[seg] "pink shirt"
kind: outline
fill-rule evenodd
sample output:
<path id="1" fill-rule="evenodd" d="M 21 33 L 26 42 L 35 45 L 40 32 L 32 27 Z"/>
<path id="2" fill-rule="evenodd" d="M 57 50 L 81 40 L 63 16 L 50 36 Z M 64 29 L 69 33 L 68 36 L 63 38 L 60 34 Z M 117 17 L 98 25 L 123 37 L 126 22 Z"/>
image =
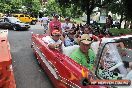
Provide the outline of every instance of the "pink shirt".
<path id="1" fill-rule="evenodd" d="M 53 20 L 49 23 L 50 33 L 52 33 L 53 29 L 54 31 L 56 27 L 59 28 L 60 32 L 61 30 L 61 22 L 60 21 L 56 21 Z"/>

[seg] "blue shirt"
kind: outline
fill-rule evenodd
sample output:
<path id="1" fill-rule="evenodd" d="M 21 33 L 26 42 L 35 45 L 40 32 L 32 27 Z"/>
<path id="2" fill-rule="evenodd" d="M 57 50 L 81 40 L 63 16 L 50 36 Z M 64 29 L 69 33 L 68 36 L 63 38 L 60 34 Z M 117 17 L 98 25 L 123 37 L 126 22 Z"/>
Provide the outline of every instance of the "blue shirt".
<path id="1" fill-rule="evenodd" d="M 65 47 L 69 46 L 73 46 L 75 43 L 74 39 L 66 38 L 64 42 L 64 46 L 67 46 Z"/>

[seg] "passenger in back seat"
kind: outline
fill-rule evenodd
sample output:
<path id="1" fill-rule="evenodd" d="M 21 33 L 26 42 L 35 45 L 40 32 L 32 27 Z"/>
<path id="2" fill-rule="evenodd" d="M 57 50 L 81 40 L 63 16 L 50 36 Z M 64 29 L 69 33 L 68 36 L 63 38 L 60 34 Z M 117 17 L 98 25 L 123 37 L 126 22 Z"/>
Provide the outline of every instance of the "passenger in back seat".
<path id="1" fill-rule="evenodd" d="M 90 47 L 90 46 L 92 42 L 90 36 L 86 34 L 83 34 L 79 40 L 79 45 L 80 47 L 73 52 L 72 53 L 70 56 L 70 58 L 71 58 L 77 62 L 78 63 L 82 65 L 91 70 L 93 70 L 94 63 L 95 59 L 95 55 L 93 51 Z"/>
<path id="2" fill-rule="evenodd" d="M 65 38 L 64 42 L 64 46 L 67 46 L 65 47 L 70 46 L 71 46 L 75 45 L 75 41 L 74 37 L 75 39 L 74 34 L 75 34 L 74 31 L 69 31 L 68 36 Z"/>
<path id="3" fill-rule="evenodd" d="M 62 52 L 62 41 L 60 39 L 61 34 L 59 30 L 53 30 L 51 36 L 42 38 L 42 39 L 46 44 L 47 42 L 48 47 L 53 50 L 57 50 Z"/>

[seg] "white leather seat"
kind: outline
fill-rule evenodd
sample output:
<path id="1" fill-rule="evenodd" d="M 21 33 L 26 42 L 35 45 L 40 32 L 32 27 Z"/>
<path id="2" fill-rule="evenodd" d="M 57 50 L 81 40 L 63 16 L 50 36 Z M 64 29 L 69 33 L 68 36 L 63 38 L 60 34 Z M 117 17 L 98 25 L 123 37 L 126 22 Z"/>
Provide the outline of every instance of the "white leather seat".
<path id="1" fill-rule="evenodd" d="M 97 55 L 99 46 L 100 41 L 96 41 L 98 42 L 94 42 L 91 44 L 91 48 L 94 52 L 96 56 Z"/>
<path id="2" fill-rule="evenodd" d="M 63 47 L 63 54 L 67 55 L 65 56 L 70 56 L 72 52 L 78 48 L 79 48 L 79 45 L 72 45 L 74 46 Z"/>
<path id="3" fill-rule="evenodd" d="M 68 55 L 66 56 L 70 56 L 70 55 L 75 49 L 79 48 L 79 45 L 72 45 L 74 46 L 63 47 L 63 54 Z M 98 53 L 99 43 L 99 42 L 93 42 L 91 45 L 91 47 L 96 55 Z"/>

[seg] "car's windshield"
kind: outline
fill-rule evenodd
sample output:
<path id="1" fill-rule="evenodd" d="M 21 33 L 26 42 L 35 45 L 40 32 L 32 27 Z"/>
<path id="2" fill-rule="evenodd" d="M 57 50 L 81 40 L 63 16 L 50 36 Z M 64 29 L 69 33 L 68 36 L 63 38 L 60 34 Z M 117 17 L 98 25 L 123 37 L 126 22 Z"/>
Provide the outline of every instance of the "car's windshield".
<path id="1" fill-rule="evenodd" d="M 98 72 L 99 76 L 103 79 L 128 79 L 130 75 L 129 76 L 130 71 L 132 74 L 132 40 L 130 39 L 126 40 L 124 40 L 119 42 L 111 43 L 109 43 L 105 45 L 102 53 L 101 58 L 99 65 Z"/>
<path id="2" fill-rule="evenodd" d="M 21 23 L 21 21 L 16 18 L 12 17 L 13 18 L 8 18 L 10 22 L 14 23 L 19 22 Z"/>

